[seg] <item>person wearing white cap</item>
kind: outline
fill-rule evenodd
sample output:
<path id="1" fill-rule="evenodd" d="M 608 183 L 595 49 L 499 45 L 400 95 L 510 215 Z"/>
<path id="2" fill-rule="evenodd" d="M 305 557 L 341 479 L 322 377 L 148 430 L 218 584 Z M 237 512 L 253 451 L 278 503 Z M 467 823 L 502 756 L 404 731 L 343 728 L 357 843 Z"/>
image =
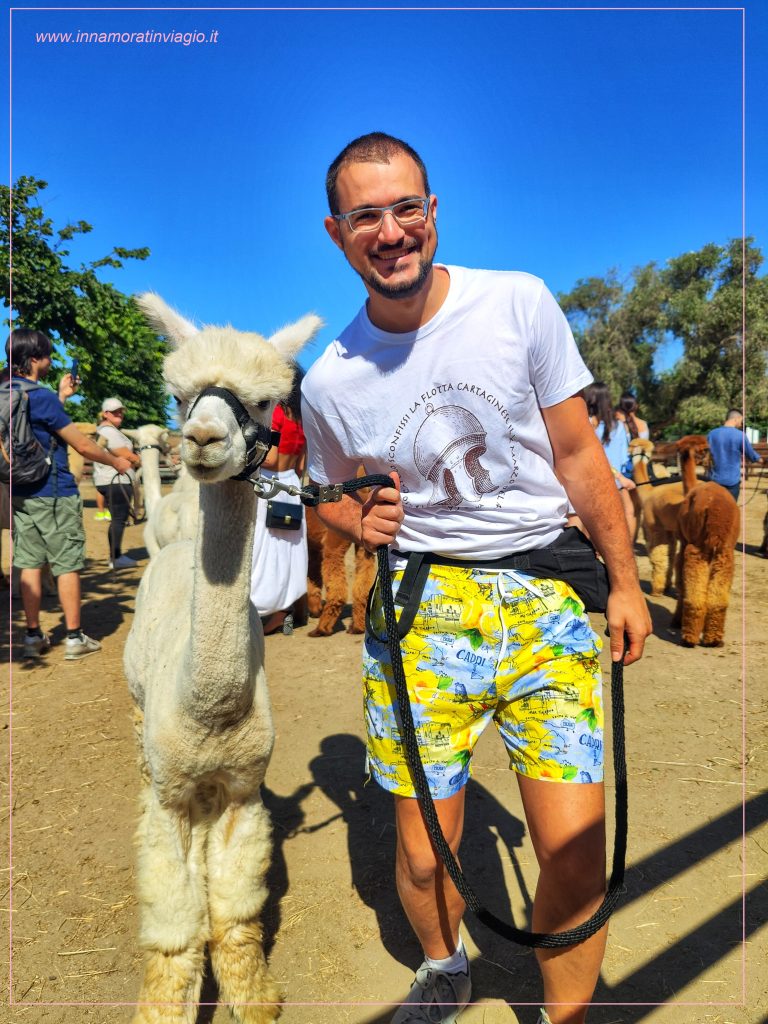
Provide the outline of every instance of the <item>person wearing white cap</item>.
<path id="1" fill-rule="evenodd" d="M 110 551 L 110 569 L 133 568 L 137 562 L 121 552 L 122 538 L 130 510 L 135 470 L 141 463 L 140 456 L 135 453 L 132 441 L 121 429 L 125 410 L 121 399 L 113 396 L 105 399 L 101 405 L 102 419 L 96 431 L 106 443 L 107 450 L 128 460 L 132 468 L 120 475 L 107 466 L 94 464 L 93 481 L 99 493 L 103 496 L 111 517 L 108 535 Z"/>

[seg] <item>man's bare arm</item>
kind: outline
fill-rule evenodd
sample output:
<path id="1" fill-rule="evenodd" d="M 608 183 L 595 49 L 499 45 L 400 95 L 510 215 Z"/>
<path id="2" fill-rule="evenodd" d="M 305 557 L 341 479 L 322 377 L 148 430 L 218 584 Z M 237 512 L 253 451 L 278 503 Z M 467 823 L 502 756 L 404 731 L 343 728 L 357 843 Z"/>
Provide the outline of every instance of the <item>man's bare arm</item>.
<path id="1" fill-rule="evenodd" d="M 98 445 L 88 437 L 80 432 L 76 426 L 71 423 L 56 431 L 58 437 L 86 458 L 110 466 L 119 473 L 125 473 L 132 467 L 128 459 L 121 456 L 116 456 Z"/>
<path id="2" fill-rule="evenodd" d="M 361 543 L 369 551 L 374 551 L 381 545 L 394 543 L 404 516 L 400 493 L 400 482 L 397 474 L 392 472 L 393 487 L 374 487 L 365 503 L 350 495 L 344 495 L 340 502 L 318 504 L 316 510 L 319 518 L 324 525 L 357 544 Z"/>
<path id="3" fill-rule="evenodd" d="M 612 660 L 620 660 L 625 632 L 629 640 L 629 652 L 626 658 L 626 665 L 641 658 L 645 639 L 652 631 L 650 617 L 640 586 L 630 539 L 614 478 L 603 448 L 589 420 L 583 399 L 578 395 L 542 411 L 553 450 L 556 474 L 606 564 L 611 582 L 611 592 L 606 613 L 611 637 Z"/>

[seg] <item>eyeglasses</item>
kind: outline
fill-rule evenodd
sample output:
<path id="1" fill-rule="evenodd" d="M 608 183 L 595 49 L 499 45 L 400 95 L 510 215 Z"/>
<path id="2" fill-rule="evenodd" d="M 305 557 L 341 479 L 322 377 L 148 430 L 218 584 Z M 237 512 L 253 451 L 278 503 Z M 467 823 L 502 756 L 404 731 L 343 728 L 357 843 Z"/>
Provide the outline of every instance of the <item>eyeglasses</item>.
<path id="1" fill-rule="evenodd" d="M 346 221 L 351 232 L 367 232 L 379 229 L 383 221 L 384 215 L 389 212 L 400 226 L 405 227 L 416 224 L 427 219 L 429 206 L 429 197 L 419 197 L 402 200 L 388 206 L 364 208 L 333 216 L 336 221 Z"/>

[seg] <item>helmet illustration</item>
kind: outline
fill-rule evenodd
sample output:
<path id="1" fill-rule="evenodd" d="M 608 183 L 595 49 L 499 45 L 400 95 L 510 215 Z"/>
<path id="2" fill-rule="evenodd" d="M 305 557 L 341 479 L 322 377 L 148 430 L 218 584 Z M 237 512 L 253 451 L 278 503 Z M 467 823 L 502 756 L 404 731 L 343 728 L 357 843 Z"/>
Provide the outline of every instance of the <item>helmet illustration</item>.
<path id="1" fill-rule="evenodd" d="M 488 472 L 480 463 L 480 457 L 486 450 L 486 432 L 476 416 L 460 406 L 451 405 L 430 409 L 414 440 L 414 461 L 421 474 L 434 485 L 430 504 L 456 509 L 466 502 L 476 502 L 478 497 L 496 490 Z"/>

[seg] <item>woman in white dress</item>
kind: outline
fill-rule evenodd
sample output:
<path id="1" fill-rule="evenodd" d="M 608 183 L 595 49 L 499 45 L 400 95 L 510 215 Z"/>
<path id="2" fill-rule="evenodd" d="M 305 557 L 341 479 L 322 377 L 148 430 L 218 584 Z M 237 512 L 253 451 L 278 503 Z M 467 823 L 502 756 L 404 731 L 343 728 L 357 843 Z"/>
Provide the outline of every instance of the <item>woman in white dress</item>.
<path id="1" fill-rule="evenodd" d="M 289 517 L 283 517 L 284 522 L 267 527 L 269 500 L 258 499 L 253 552 L 251 587 L 251 600 L 262 619 L 265 635 L 280 631 L 287 635 L 292 633 L 294 625 L 292 607 L 307 591 L 308 556 L 305 514 L 299 498 L 280 491 L 272 501 L 292 506 Z M 291 395 L 275 409 L 271 427 L 280 432 L 280 444 L 272 447 L 261 467 L 264 479 L 274 478 L 287 485 L 300 486 L 306 458 L 306 443 L 300 420 L 300 387 L 303 373 L 297 368 Z"/>

